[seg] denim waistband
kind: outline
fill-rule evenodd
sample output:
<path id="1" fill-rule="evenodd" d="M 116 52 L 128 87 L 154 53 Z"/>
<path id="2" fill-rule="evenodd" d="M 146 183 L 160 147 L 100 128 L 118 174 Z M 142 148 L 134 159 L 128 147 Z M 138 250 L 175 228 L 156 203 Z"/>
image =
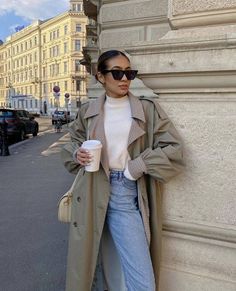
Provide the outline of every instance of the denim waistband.
<path id="1" fill-rule="evenodd" d="M 124 171 L 112 170 L 110 172 L 110 178 L 115 178 L 120 179 L 124 177 Z"/>

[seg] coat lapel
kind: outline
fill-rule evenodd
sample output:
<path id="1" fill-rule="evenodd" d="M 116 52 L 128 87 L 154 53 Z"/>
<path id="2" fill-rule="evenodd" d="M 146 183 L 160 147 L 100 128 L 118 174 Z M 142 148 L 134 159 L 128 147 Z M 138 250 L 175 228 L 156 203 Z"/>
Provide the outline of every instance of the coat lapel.
<path id="1" fill-rule="evenodd" d="M 103 108 L 105 100 L 105 93 L 99 97 L 91 102 L 84 117 L 86 119 L 90 119 L 88 131 L 89 131 L 89 139 L 95 139 L 100 140 L 103 145 L 101 155 L 101 163 L 107 176 L 109 177 L 109 162 L 107 153 L 107 149 L 105 133 L 104 126 L 104 112 Z M 129 92 L 128 94 L 131 108 L 132 121 L 128 139 L 128 149 L 130 153 L 130 148 L 133 143 L 139 138 L 145 134 L 144 129 L 139 125 L 146 122 L 145 117 L 143 109 L 142 104 L 138 98 Z"/>
<path id="2" fill-rule="evenodd" d="M 143 128 L 143 124 L 146 122 L 143 108 L 142 104 L 138 98 L 129 92 L 129 97 L 131 109 L 131 114 L 133 119 L 132 122 L 129 134 L 128 140 L 128 144 L 129 154 L 130 152 L 130 146 L 139 138 L 145 134 L 145 130 Z"/>

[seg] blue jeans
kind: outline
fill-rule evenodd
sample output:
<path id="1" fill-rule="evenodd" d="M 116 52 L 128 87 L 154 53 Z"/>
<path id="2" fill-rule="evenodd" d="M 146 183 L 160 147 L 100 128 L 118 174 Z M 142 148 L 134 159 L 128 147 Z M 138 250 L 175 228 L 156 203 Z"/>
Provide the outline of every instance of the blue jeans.
<path id="1" fill-rule="evenodd" d="M 115 245 L 120 258 L 122 268 L 124 273 L 126 286 L 128 291 L 155 291 L 155 282 L 152 264 L 148 245 L 140 212 L 138 208 L 137 193 L 137 186 L 136 181 L 132 181 L 126 178 L 121 171 L 112 171 L 110 175 L 110 183 L 111 191 L 107 214 L 107 224 Z"/>

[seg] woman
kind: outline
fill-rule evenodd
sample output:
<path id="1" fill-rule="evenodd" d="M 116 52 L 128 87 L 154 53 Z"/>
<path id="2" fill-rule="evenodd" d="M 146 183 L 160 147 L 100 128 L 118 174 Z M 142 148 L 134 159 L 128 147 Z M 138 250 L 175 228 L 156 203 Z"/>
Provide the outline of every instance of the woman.
<path id="1" fill-rule="evenodd" d="M 160 184 L 167 181 L 182 170 L 182 149 L 179 136 L 171 122 L 155 100 L 135 97 L 129 91 L 130 82 L 136 77 L 137 71 L 132 69 L 129 59 L 123 52 L 112 50 L 104 53 L 99 57 L 98 64 L 97 80 L 102 84 L 106 93 L 94 101 L 82 105 L 76 120 L 70 127 L 71 141 L 62 151 L 62 158 L 67 169 L 74 174 L 80 171 L 77 188 L 74 192 L 72 206 L 72 221 L 70 228 L 67 280 L 67 291 L 81 291 L 100 290 L 119 291 L 123 290 L 134 291 L 151 291 L 158 290 L 161 243 L 161 201 Z M 84 171 L 84 166 L 91 162 L 92 156 L 80 146 L 87 138 L 100 140 L 103 146 L 99 171 L 93 173 Z M 117 254 L 113 259 L 105 252 L 113 249 Z M 118 276 L 117 268 L 119 264 L 124 277 Z M 103 274 L 105 285 L 98 278 L 98 274 Z"/>

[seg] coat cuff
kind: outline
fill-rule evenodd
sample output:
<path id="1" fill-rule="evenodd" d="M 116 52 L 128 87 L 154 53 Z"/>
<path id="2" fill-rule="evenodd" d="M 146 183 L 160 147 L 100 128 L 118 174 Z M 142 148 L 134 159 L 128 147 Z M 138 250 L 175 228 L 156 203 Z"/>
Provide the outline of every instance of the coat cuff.
<path id="1" fill-rule="evenodd" d="M 73 153 L 73 160 L 75 163 L 80 164 L 79 161 L 78 161 L 76 156 L 77 154 L 78 149 L 76 149 Z"/>
<path id="2" fill-rule="evenodd" d="M 128 161 L 128 169 L 131 176 L 136 180 L 141 177 L 144 173 L 147 173 L 147 169 L 145 164 L 141 156 L 140 156 L 136 158 L 136 159 Z"/>

